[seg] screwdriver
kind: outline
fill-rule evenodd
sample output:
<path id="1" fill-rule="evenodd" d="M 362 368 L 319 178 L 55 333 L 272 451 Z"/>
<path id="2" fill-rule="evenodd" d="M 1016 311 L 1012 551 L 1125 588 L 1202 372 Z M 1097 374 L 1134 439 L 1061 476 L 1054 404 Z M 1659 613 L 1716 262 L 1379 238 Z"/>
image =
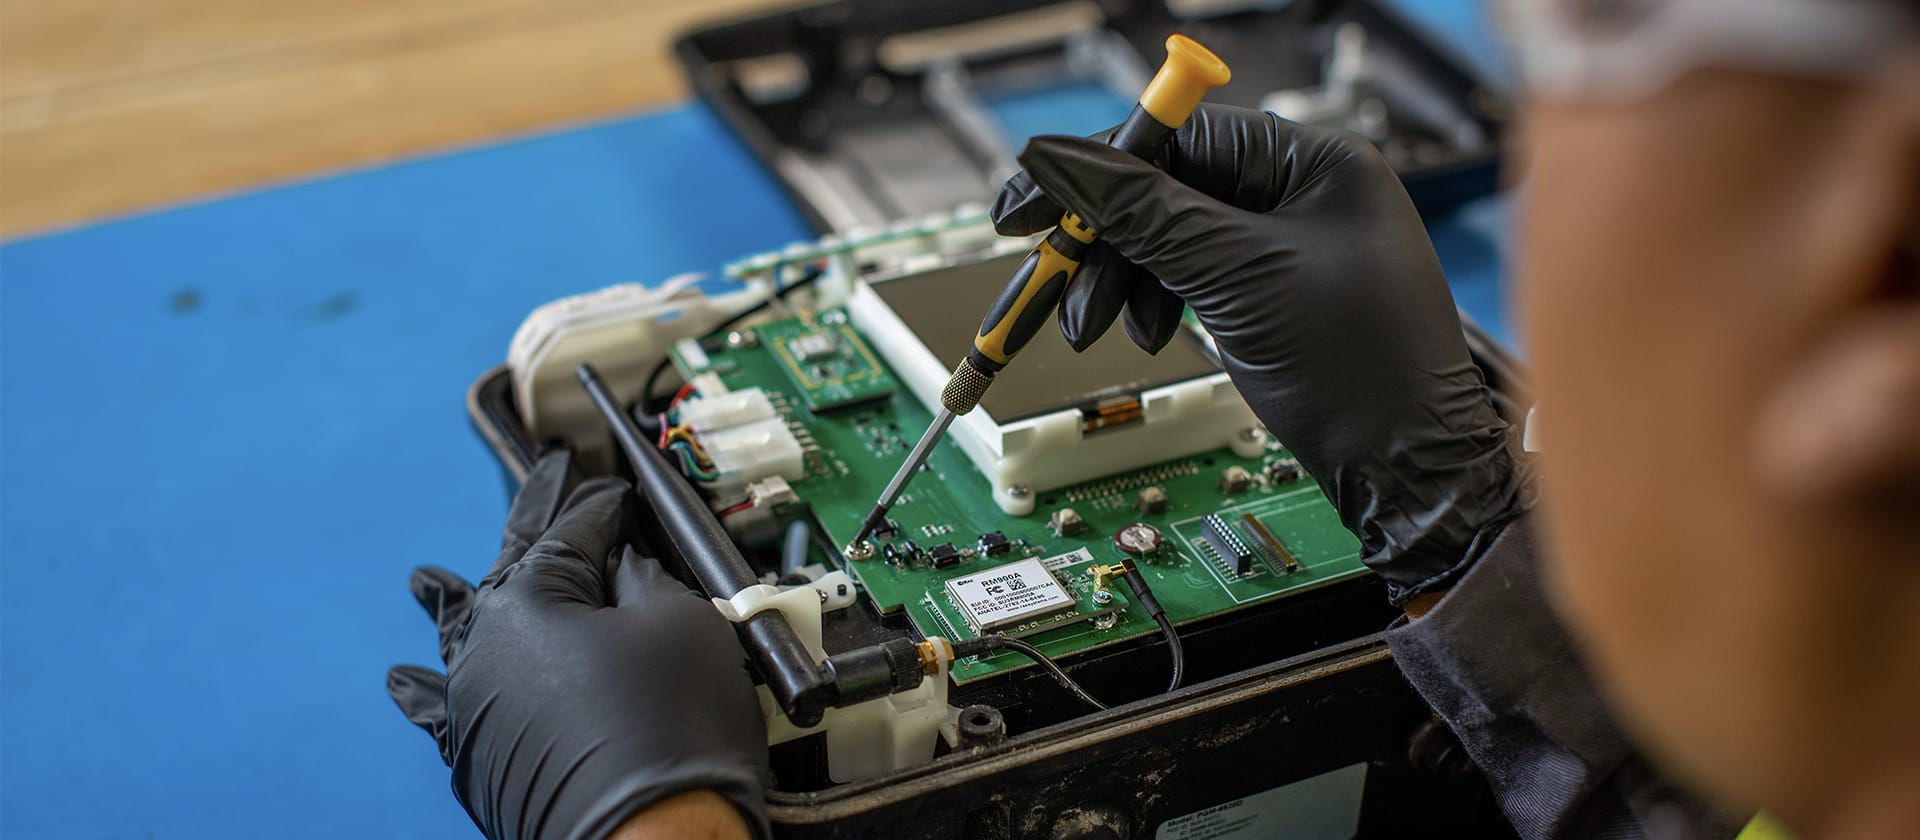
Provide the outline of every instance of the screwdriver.
<path id="1" fill-rule="evenodd" d="M 1096 236 L 1094 230 L 1072 211 L 1026 256 L 988 311 L 970 350 L 941 392 L 941 406 L 930 425 L 886 487 L 845 552 L 851 556 L 872 556 L 865 540 L 886 521 L 887 514 L 956 417 L 973 411 L 998 373 L 1045 327 Z M 1229 69 L 1217 56 L 1190 38 L 1176 34 L 1166 40 L 1167 57 L 1126 119 L 1109 139 L 1110 146 L 1143 159 L 1153 160 L 1209 90 L 1229 81 Z"/>

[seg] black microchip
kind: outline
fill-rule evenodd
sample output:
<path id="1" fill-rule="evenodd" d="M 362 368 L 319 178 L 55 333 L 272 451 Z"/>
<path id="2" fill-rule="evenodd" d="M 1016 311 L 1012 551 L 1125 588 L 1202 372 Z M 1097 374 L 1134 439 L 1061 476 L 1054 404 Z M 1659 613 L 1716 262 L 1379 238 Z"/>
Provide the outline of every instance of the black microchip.
<path id="1" fill-rule="evenodd" d="M 1301 476 L 1300 464 L 1296 461 L 1291 459 L 1281 459 L 1268 464 L 1264 471 L 1267 481 L 1271 484 L 1280 484 L 1298 480 Z"/>
<path id="2" fill-rule="evenodd" d="M 1011 542 L 1000 530 L 981 534 L 978 541 L 979 550 L 986 556 L 999 556 L 1007 553 L 1011 548 Z"/>
<path id="3" fill-rule="evenodd" d="M 890 518 L 885 518 L 881 524 L 874 531 L 875 536 L 882 540 L 892 540 L 898 535 L 899 527 L 898 523 Z"/>
<path id="4" fill-rule="evenodd" d="M 928 552 L 928 556 L 936 568 L 945 568 L 957 565 L 962 561 L 963 557 L 959 549 L 951 543 L 942 543 L 931 548 Z"/>

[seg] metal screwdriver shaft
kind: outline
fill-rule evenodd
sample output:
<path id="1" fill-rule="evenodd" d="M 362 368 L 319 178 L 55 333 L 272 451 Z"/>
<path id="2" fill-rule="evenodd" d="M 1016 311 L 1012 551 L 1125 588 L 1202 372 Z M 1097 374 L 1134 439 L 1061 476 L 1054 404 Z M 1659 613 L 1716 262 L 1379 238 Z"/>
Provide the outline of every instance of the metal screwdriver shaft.
<path id="1" fill-rule="evenodd" d="M 866 539 L 886 521 L 887 514 L 956 417 L 973 411 L 998 372 L 1045 327 L 1096 236 L 1092 228 L 1076 214 L 1067 212 L 1057 227 L 1028 254 L 988 311 L 967 358 L 959 364 L 941 394 L 941 410 L 887 486 L 846 550 L 850 556 L 871 556 Z M 1225 83 L 1230 76 L 1227 66 L 1211 52 L 1185 36 L 1173 35 L 1166 42 L 1167 58 L 1109 142 L 1114 148 L 1151 161 L 1192 113 L 1208 90 Z"/>
<path id="2" fill-rule="evenodd" d="M 856 545 L 879 528 L 886 520 L 889 511 L 902 493 L 914 473 L 925 463 L 933 448 L 957 416 L 943 407 L 937 413 L 934 419 L 890 481 L 863 523 L 854 541 Z"/>

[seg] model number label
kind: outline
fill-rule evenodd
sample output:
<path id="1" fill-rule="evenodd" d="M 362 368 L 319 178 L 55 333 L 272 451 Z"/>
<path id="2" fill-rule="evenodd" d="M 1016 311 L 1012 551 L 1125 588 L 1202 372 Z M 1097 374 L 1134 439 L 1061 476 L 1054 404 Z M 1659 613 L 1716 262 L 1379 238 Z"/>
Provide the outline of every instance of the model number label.
<path id="1" fill-rule="evenodd" d="M 947 589 L 953 600 L 967 616 L 970 624 L 982 632 L 1072 608 L 1074 603 L 1039 560 L 1028 559 L 980 573 L 953 579 L 947 582 Z"/>
<path id="2" fill-rule="evenodd" d="M 1044 567 L 1049 571 L 1056 572 L 1075 567 L 1083 570 L 1095 563 L 1095 559 L 1091 552 L 1084 547 L 1068 553 L 1047 558 L 1041 561 Z"/>
<path id="3" fill-rule="evenodd" d="M 1155 840 L 1263 840 L 1267 838 L 1286 838 L 1290 840 L 1348 840 L 1358 829 L 1362 795 L 1365 787 L 1366 763 L 1357 763 L 1289 784 L 1223 803 L 1161 823 L 1155 834 Z"/>

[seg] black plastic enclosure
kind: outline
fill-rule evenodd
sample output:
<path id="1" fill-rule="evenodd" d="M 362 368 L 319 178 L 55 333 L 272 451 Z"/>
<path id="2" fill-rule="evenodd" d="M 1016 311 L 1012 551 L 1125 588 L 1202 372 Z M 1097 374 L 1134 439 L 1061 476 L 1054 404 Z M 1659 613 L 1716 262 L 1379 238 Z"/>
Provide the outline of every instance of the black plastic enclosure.
<path id="1" fill-rule="evenodd" d="M 1182 627 L 1192 680 L 1176 694 L 1159 695 L 1165 676 L 1165 648 L 1152 638 L 1081 654 L 1065 664 L 1089 690 L 1112 701 L 1141 698 L 1092 715 L 1035 668 L 954 688 L 950 702 L 992 704 L 1004 714 L 1010 736 L 999 745 L 943 753 L 929 764 L 843 786 L 827 783 L 819 740 L 806 739 L 773 749 L 769 809 L 781 838 L 1146 838 L 1164 821 L 1348 765 L 1365 764 L 1367 775 L 1358 837 L 1511 836 L 1481 778 L 1393 667 L 1380 634 L 1394 616 L 1376 579 L 1362 578 Z M 468 415 L 500 465 L 507 493 L 514 492 L 541 450 L 568 442 L 530 440 L 514 406 L 509 371 L 502 365 L 483 374 L 467 393 Z M 829 653 L 917 632 L 902 618 L 880 616 L 864 603 L 828 615 L 824 628 Z M 1503 405 L 1526 405 L 1520 367 L 1470 321 L 1466 327 L 1469 346 Z M 697 586 L 650 517 L 641 522 L 644 545 L 682 580 Z"/>
<path id="2" fill-rule="evenodd" d="M 1072 83 L 1106 88 L 1122 104 L 1135 98 L 1163 56 L 1163 40 L 1174 31 L 1191 36 L 1220 55 L 1233 70 L 1233 81 L 1209 94 L 1209 101 L 1260 108 L 1274 92 L 1325 83 L 1329 56 L 1347 23 L 1364 32 L 1365 77 L 1354 90 L 1355 102 L 1374 101 L 1364 122 L 1424 214 L 1433 214 L 1493 191 L 1509 105 L 1504 94 L 1395 11 L 1373 0 L 1298 0 L 1260 3 L 1211 0 L 1012 0 L 944 3 L 841 0 L 697 29 L 679 38 L 674 50 L 693 87 L 777 179 L 810 223 L 822 233 L 891 223 L 990 199 L 1015 166 L 1016 147 L 996 120 L 990 101 Z"/>

